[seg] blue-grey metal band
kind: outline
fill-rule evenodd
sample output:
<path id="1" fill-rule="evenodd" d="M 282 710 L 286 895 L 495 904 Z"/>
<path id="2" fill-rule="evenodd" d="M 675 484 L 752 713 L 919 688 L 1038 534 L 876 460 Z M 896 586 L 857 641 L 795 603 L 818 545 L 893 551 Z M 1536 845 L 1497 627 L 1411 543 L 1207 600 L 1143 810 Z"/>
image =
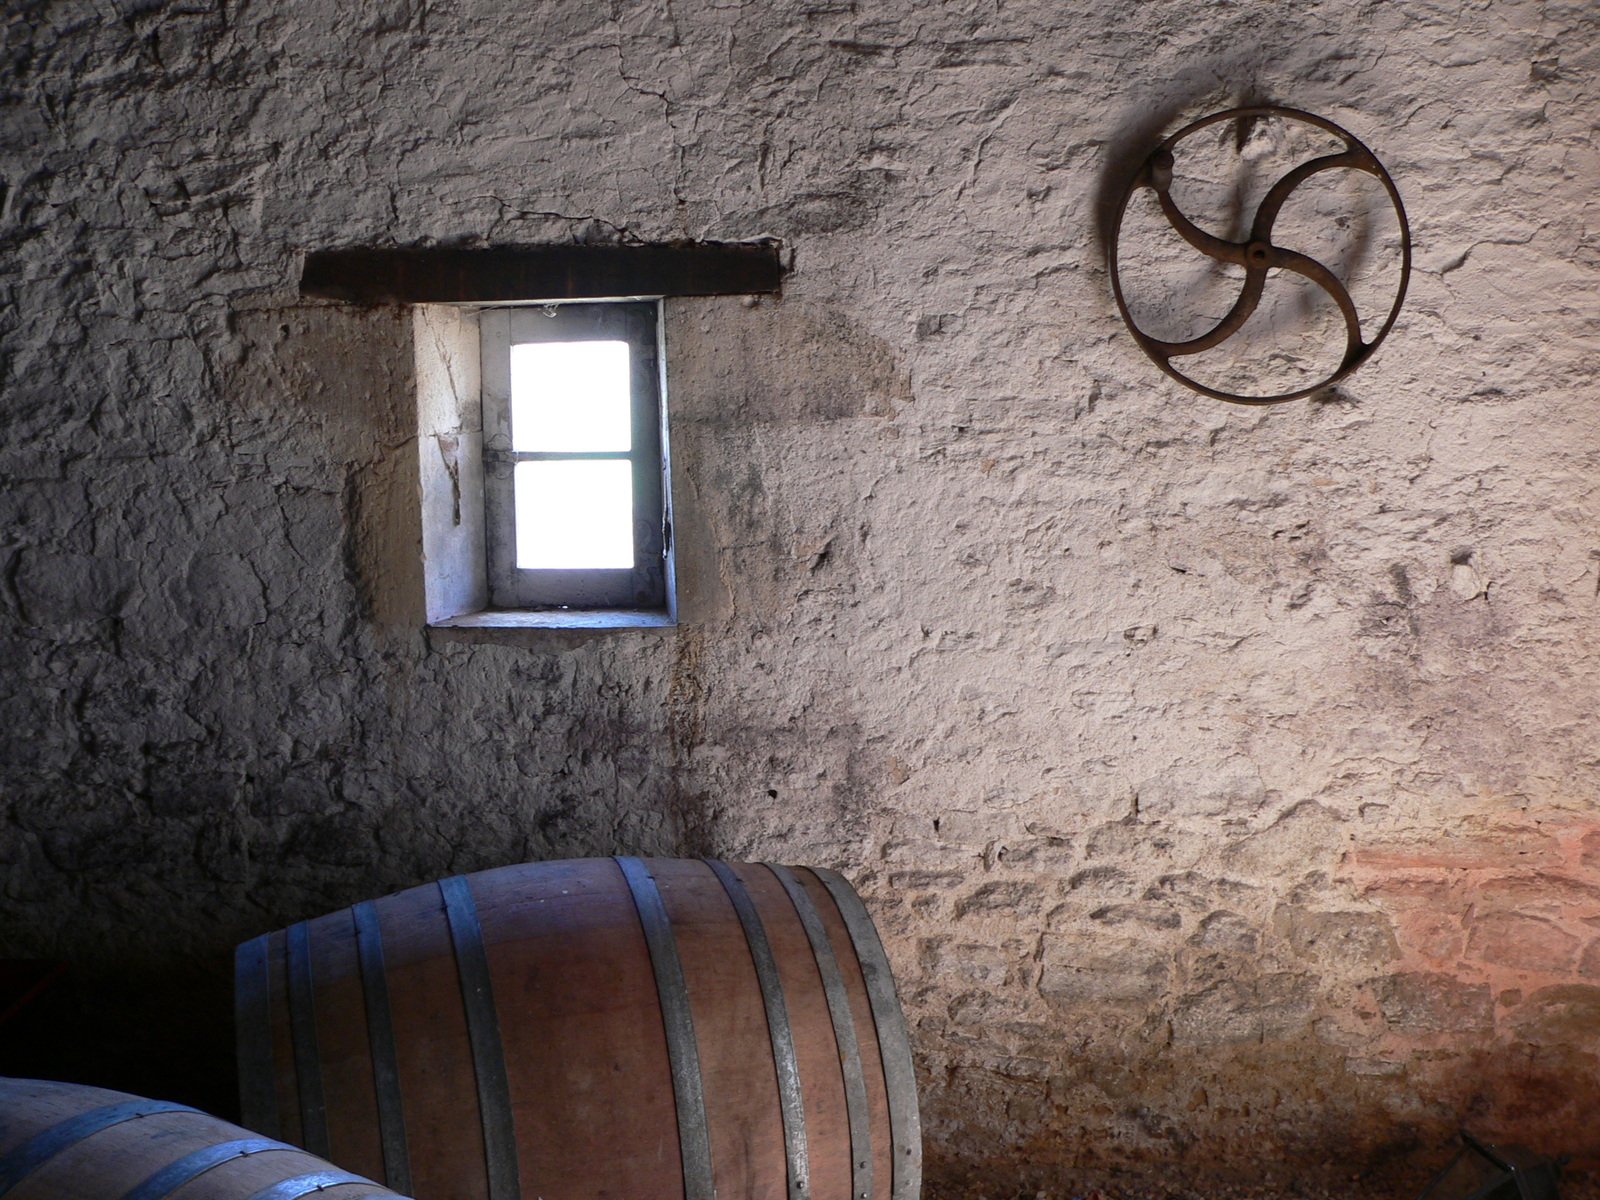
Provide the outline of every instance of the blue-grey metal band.
<path id="1" fill-rule="evenodd" d="M 674 1094 L 686 1200 L 714 1200 L 713 1171 L 702 1076 L 686 982 L 669 917 L 654 878 L 640 858 L 620 856 L 615 859 L 624 876 L 637 909 L 652 964 L 664 1026 Z"/>
<path id="2" fill-rule="evenodd" d="M 488 1200 L 519 1200 L 520 1188 L 517 1149 L 507 1071 L 480 924 L 468 881 L 459 875 L 438 882 L 455 954 L 475 1075 L 485 1151 Z"/>
<path id="3" fill-rule="evenodd" d="M 290 1027 L 301 1121 L 300 1145 L 319 1157 L 330 1158 L 325 1099 L 315 1021 L 315 1005 L 308 926 L 304 921 L 287 928 L 286 939 Z"/>
<path id="4" fill-rule="evenodd" d="M 870 1128 L 870 1110 L 854 1017 L 845 983 L 823 921 L 810 895 L 788 867 L 776 864 L 764 864 L 783 885 L 805 929 L 819 973 L 832 1025 L 841 1069 L 851 1147 L 853 1200 L 873 1200 L 873 1161 Z"/>
<path id="5" fill-rule="evenodd" d="M 805 1200 L 810 1194 L 810 1176 L 806 1124 L 798 1061 L 781 978 L 760 915 L 745 885 L 725 862 L 704 858 L 718 878 L 733 905 L 750 950 L 765 1011 L 777 1081 L 786 1153 L 789 1200 Z"/>
<path id="6" fill-rule="evenodd" d="M 254 1193 L 249 1200 L 296 1200 L 313 1192 L 344 1184 L 365 1184 L 377 1188 L 376 1184 L 364 1177 L 340 1170 L 329 1169 L 305 1174 L 282 1180 Z"/>
<path id="7" fill-rule="evenodd" d="M 922 1154 L 920 1119 L 908 1031 L 886 955 L 872 920 L 853 887 L 837 872 L 813 867 L 815 875 L 829 891 L 848 930 L 861 967 L 877 1033 L 878 1047 L 883 1067 L 888 1102 L 893 1154 L 892 1200 L 916 1200 L 921 1190 Z"/>
<path id="8" fill-rule="evenodd" d="M 298 1152 L 280 1142 L 265 1138 L 254 1138 L 229 1141 L 204 1147 L 175 1160 L 157 1171 L 123 1195 L 122 1200 L 163 1200 L 173 1191 L 204 1173 L 224 1163 L 266 1151 Z"/>
<path id="9" fill-rule="evenodd" d="M 411 1190 L 408 1148 L 398 1070 L 396 1049 L 379 920 L 374 904 L 369 901 L 356 904 L 352 909 L 363 992 L 386 1186 L 398 1192 L 409 1194 Z"/>
<path id="10" fill-rule="evenodd" d="M 275 1073 L 272 1047 L 269 960 L 269 935 L 262 935 L 240 945 L 235 954 L 235 1034 L 241 1108 L 241 1123 L 248 1128 L 271 1137 L 281 1137 L 275 1090 Z"/>
<path id="11" fill-rule="evenodd" d="M 48 1127 L 14 1147 L 0 1159 L 0 1195 L 5 1194 L 36 1169 L 69 1147 L 105 1129 L 131 1120 L 168 1112 L 196 1113 L 196 1109 L 170 1102 L 141 1099 L 132 1099 L 80 1113 Z"/>

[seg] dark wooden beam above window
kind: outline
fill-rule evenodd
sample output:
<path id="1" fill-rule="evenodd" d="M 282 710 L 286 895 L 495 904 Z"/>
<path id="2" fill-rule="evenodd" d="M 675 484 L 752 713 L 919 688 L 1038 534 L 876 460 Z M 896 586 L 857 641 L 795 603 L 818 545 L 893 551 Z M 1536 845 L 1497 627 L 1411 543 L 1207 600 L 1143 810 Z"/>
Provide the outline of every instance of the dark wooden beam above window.
<path id="1" fill-rule="evenodd" d="M 780 292 L 783 272 L 778 242 L 765 241 L 746 243 L 693 242 L 647 245 L 549 245 L 478 249 L 354 249 L 308 252 L 300 284 L 301 295 L 371 304 L 400 303 L 493 303 L 522 300 L 565 300 L 625 297 L 725 295 Z"/>

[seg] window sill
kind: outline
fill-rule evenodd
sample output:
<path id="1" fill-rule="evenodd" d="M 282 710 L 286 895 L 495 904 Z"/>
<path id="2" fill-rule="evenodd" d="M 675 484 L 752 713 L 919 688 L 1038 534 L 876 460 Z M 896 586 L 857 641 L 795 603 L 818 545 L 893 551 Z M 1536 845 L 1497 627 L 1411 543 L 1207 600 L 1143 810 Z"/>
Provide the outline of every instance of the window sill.
<path id="1" fill-rule="evenodd" d="M 505 629 L 618 630 L 673 627 L 678 623 L 670 613 L 660 612 L 615 610 L 486 610 L 430 621 L 430 628 L 445 629 Z"/>

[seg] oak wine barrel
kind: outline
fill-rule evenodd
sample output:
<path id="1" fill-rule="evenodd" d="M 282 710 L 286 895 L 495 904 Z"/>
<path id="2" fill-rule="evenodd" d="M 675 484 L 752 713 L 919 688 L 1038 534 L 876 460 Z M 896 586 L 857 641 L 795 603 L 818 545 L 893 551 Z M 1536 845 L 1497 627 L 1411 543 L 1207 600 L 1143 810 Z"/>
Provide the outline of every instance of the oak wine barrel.
<path id="1" fill-rule="evenodd" d="M 426 1200 L 918 1200 L 921 1181 L 920 1125 L 907 1031 L 881 942 L 861 901 L 844 877 L 828 870 L 776 865 L 620 857 L 525 864 L 445 879 L 261 936 L 239 947 L 236 958 L 237 1032 L 244 1123 Z"/>
<path id="2" fill-rule="evenodd" d="M 10 1200 L 295 1200 L 315 1194 L 318 1200 L 398 1199 L 390 1190 L 293 1147 L 260 1136 L 185 1106 L 97 1088 L 36 1080 L 0 1079 L 0 1196 Z"/>

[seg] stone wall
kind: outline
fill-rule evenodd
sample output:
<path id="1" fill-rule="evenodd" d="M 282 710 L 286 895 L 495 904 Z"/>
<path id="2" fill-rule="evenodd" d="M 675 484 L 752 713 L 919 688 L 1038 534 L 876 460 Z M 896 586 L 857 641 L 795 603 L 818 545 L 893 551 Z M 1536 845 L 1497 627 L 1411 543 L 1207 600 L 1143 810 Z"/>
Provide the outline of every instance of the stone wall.
<path id="1" fill-rule="evenodd" d="M 1140 1175 L 1171 1185 L 1212 1172 L 1409 1188 L 1460 1124 L 1595 1164 L 1600 1062 L 1600 774 L 1593 746 L 1600 592 L 1600 254 L 1595 124 L 1600 12 L 1533 0 L 1283 4 L 807 3 L 17 2 L 7 8 L 0 85 L 0 615 L 0 872 L 4 952 L 72 960 L 50 1035 L 11 1048 L 9 1066 L 228 1104 L 227 954 L 240 937 L 441 874 L 550 855 L 703 853 L 839 866 L 858 884 L 884 931 L 914 1031 L 933 1195 L 1005 1195 Z M 666 332 L 684 623 L 671 632 L 445 635 L 421 630 L 410 315 L 299 301 L 296 256 L 308 247 L 779 236 L 794 261 L 781 301 L 671 301 Z M 1100 207 L 1137 150 L 1183 119 L 1258 98 L 1323 112 L 1367 140 L 1398 179 L 1417 238 L 1410 301 L 1389 344 L 1335 392 L 1274 409 L 1233 409 L 1167 383 L 1125 334 L 1108 292 Z"/>

